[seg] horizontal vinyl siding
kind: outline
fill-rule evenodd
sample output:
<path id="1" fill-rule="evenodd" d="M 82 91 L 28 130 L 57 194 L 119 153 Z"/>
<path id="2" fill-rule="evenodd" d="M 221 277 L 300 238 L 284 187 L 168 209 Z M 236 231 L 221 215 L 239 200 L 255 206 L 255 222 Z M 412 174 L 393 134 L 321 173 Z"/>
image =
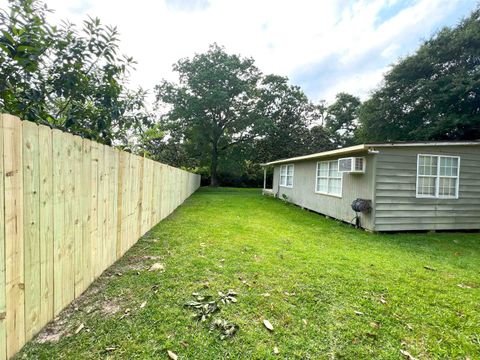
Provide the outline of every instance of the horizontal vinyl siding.
<path id="1" fill-rule="evenodd" d="M 480 146 L 451 146 L 447 147 L 378 148 L 375 187 L 375 230 L 380 231 L 425 230 L 457 230 L 480 229 Z M 417 154 L 449 155 L 460 156 L 459 199 L 426 199 L 416 198 Z"/>
<path id="2" fill-rule="evenodd" d="M 317 160 L 300 161 L 294 163 L 294 171 L 293 188 L 289 188 L 278 186 L 279 180 L 280 166 L 275 166 L 274 171 L 273 187 L 274 193 L 281 198 L 284 193 L 290 202 L 303 207 L 340 220 L 348 222 L 352 222 L 355 214 L 351 208 L 351 202 L 357 198 L 369 199 L 373 201 L 373 186 L 374 170 L 373 155 L 364 154 L 362 155 L 357 155 L 366 157 L 366 174 L 344 174 L 342 181 L 342 198 L 324 194 L 315 193 L 316 171 Z M 361 226 L 367 229 L 373 229 L 373 213 L 371 214 L 361 214 Z M 335 160 L 340 157 L 332 157 L 327 159 L 322 159 L 321 161 Z"/>

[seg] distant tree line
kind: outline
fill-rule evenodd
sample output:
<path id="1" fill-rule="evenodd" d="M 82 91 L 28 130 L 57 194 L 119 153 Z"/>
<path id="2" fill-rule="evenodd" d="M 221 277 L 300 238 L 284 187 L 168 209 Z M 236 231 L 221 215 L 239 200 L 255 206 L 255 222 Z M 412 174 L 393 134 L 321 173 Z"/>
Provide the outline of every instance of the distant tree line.
<path id="1" fill-rule="evenodd" d="M 434 140 L 480 140 L 480 8 L 476 9 L 455 27 L 443 29 L 424 42 L 415 53 L 399 60 L 385 75 L 382 83 L 363 104 L 359 98 L 347 93 L 337 93 L 334 103 L 312 102 L 298 86 L 291 85 L 286 77 L 260 73 L 253 59 L 227 53 L 223 47 L 213 44 L 206 52 L 179 60 L 172 68 L 178 75 L 178 82 L 163 81 L 154 88 L 155 108 L 148 110 L 145 105 L 146 93 L 143 89 L 129 90 L 126 85 L 134 64 L 133 58 L 119 55 L 118 34 L 115 28 L 102 25 L 98 19 L 87 19 L 81 29 L 67 22 L 57 26 L 47 23 L 46 16 L 49 10 L 40 0 L 11 0 L 9 10 L 0 10 L 0 111 L 17 115 L 24 119 L 52 125 L 104 143 L 117 145 L 160 161 L 201 173 L 209 185 L 259 186 L 262 182 L 261 163 L 273 160 L 367 142 Z"/>

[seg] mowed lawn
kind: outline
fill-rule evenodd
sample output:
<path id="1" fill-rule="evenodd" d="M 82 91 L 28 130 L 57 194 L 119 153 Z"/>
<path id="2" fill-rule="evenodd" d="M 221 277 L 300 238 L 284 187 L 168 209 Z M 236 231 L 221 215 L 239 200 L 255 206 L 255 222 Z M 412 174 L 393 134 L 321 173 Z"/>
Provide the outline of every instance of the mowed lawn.
<path id="1" fill-rule="evenodd" d="M 480 359 L 480 233 L 428 233 L 372 234 L 269 197 L 261 197 L 259 190 L 219 189 L 202 188 L 142 239 L 117 263 L 92 285 L 89 290 L 20 353 L 17 358 L 68 359 L 168 359 L 167 350 L 174 352 L 181 359 L 372 359 L 405 359 L 409 355 L 419 359 Z M 210 295 L 216 300 L 219 291 L 226 292 L 231 289 L 238 293 L 237 302 L 225 305 L 204 322 L 197 321 L 184 303 L 195 300 L 191 293 Z M 214 319 L 223 319 L 240 327 L 234 336 L 220 340 L 220 330 L 209 328 Z M 266 318 L 274 327 L 270 332 L 262 323 Z M 153 263 L 159 263 L 165 267 L 149 272 Z"/>

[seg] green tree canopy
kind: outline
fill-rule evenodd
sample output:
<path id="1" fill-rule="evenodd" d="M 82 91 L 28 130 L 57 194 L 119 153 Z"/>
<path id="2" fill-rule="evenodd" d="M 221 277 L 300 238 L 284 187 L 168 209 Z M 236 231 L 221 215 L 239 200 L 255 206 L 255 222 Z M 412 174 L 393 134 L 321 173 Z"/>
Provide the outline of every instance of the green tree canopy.
<path id="1" fill-rule="evenodd" d="M 347 93 L 338 93 L 335 98 L 335 102 L 327 108 L 325 127 L 329 134 L 334 138 L 337 145 L 342 146 L 348 146 L 353 145 L 356 141 L 355 134 L 358 124 L 358 112 L 361 102 L 359 98 Z"/>
<path id="2" fill-rule="evenodd" d="M 424 43 L 414 54 L 403 59 L 386 74 L 383 85 L 373 93 L 371 98 L 362 105 L 359 114 L 361 125 L 361 137 L 363 141 L 428 140 L 461 140 L 480 139 L 480 7 L 453 28 L 445 28 Z"/>
<path id="3" fill-rule="evenodd" d="M 23 119 L 57 126 L 72 132 L 109 144 L 114 141 L 126 143 L 131 135 L 149 121 L 150 117 L 144 106 L 145 91 L 128 91 L 125 85 L 134 63 L 133 59 L 119 54 L 119 35 L 116 28 L 102 25 L 99 19 L 89 19 L 85 21 L 81 30 L 72 24 L 64 21 L 59 27 L 47 22 L 48 9 L 44 3 L 38 0 L 10 0 L 9 10 L 0 9 L 0 111 L 19 116 Z"/>
<path id="4" fill-rule="evenodd" d="M 217 185 L 219 157 L 225 154 L 227 150 L 234 146 L 251 140 L 256 136 L 258 129 L 255 112 L 257 84 L 260 78 L 260 71 L 255 67 L 253 59 L 227 54 L 222 47 L 213 44 L 206 53 L 196 55 L 192 58 L 181 59 L 174 66 L 174 70 L 179 74 L 179 84 L 164 81 L 156 87 L 156 95 L 159 106 L 166 105 L 171 108 L 162 119 L 163 127 L 174 134 L 175 138 L 199 156 L 201 165 L 208 164 L 210 169 L 211 185 Z"/>

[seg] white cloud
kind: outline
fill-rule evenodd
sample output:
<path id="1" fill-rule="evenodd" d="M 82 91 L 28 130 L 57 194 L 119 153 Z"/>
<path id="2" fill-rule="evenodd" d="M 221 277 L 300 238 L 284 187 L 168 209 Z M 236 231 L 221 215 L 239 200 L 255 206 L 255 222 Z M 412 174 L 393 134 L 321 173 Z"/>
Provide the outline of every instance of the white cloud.
<path id="1" fill-rule="evenodd" d="M 117 25 L 121 34 L 121 48 L 123 52 L 134 57 L 138 63 L 136 72 L 132 74 L 132 86 L 140 86 L 150 89 L 164 78 L 174 79 L 171 69 L 172 64 L 179 59 L 207 49 L 209 44 L 215 42 L 226 47 L 227 51 L 253 57 L 263 72 L 289 76 L 293 81 L 305 86 L 307 93 L 315 100 L 322 98 L 332 99 L 337 91 L 347 91 L 364 97 L 381 79 L 381 75 L 398 56 L 407 54 L 419 43 L 419 39 L 428 37 L 432 31 L 440 27 L 450 14 L 461 5 L 473 9 L 474 5 L 465 6 L 469 0 L 410 0 L 408 4 L 398 0 L 319 1 L 305 0 L 288 1 L 274 0 L 170 0 L 166 2 L 146 0 L 129 1 L 107 0 L 46 0 L 49 7 L 56 10 L 53 19 L 67 19 L 79 23 L 88 15 L 99 17 L 106 24 Z M 296 79 L 295 74 L 316 64 L 323 64 L 327 60 L 334 62 L 335 75 L 325 86 L 320 68 L 316 73 L 319 77 Z M 384 21 L 381 12 L 389 7 L 397 10 Z M 5 7 L 6 0 L 0 0 L 0 6 Z"/>

